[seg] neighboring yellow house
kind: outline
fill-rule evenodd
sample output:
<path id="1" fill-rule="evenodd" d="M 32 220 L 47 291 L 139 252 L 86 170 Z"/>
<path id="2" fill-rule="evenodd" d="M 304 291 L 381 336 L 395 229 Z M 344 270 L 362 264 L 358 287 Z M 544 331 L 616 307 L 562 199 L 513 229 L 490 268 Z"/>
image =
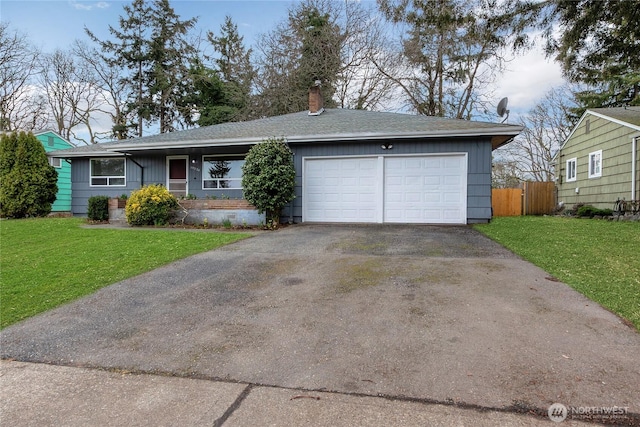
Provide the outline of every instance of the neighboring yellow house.
<path id="1" fill-rule="evenodd" d="M 627 201 L 640 199 L 640 106 L 633 107 L 600 108 L 587 110 L 580 119 L 560 149 L 555 158 L 558 192 L 558 201 L 569 208 L 578 203 L 584 203 L 602 209 L 606 208 L 613 209 L 615 201 L 622 198 Z"/>

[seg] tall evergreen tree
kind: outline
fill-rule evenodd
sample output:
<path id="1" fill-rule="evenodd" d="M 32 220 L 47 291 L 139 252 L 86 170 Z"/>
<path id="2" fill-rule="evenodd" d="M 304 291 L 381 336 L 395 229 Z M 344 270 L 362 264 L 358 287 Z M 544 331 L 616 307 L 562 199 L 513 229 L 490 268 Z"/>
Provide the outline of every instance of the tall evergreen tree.
<path id="1" fill-rule="evenodd" d="M 290 10 L 287 21 L 279 25 L 276 29 L 262 37 L 259 45 L 262 55 L 260 66 L 260 76 L 256 82 L 259 92 L 259 112 L 268 116 L 301 111 L 307 109 L 308 90 L 317 79 L 322 82 L 321 91 L 327 108 L 335 106 L 334 95 L 342 64 L 342 44 L 345 38 L 344 31 L 337 22 L 337 12 L 333 3 L 321 0 L 306 0 Z"/>
<path id="2" fill-rule="evenodd" d="M 226 16 L 224 24 L 220 27 L 220 36 L 218 37 L 211 31 L 207 33 L 208 40 L 213 46 L 218 56 L 214 61 L 223 83 L 226 101 L 229 107 L 235 109 L 231 121 L 244 120 L 250 117 L 251 94 L 255 72 L 251 59 L 252 49 L 244 46 L 243 37 L 239 35 L 237 26 L 230 16 Z"/>
<path id="3" fill-rule="evenodd" d="M 201 59 L 194 59 L 190 68 L 189 77 L 185 82 L 183 90 L 185 94 L 181 101 L 180 108 L 183 113 L 186 125 L 191 126 L 195 125 L 206 126 L 237 120 L 238 108 L 229 105 L 226 84 L 221 80 L 217 71 L 203 65 Z"/>
<path id="4" fill-rule="evenodd" d="M 585 108 L 631 105 L 640 105 L 640 55 L 637 50 L 640 45 L 640 8 L 637 0 L 553 0 L 550 5 L 560 24 L 559 38 L 550 37 L 549 50 L 561 62 L 565 76 L 572 81 L 589 85 L 593 89 L 579 94 L 580 101 Z"/>
<path id="5" fill-rule="evenodd" d="M 336 84 L 341 67 L 341 51 L 343 35 L 342 30 L 330 13 L 319 10 L 317 6 L 303 4 L 294 14 L 290 14 L 289 18 L 301 41 L 301 54 L 299 66 L 296 72 L 296 88 L 300 91 L 305 109 L 307 105 L 305 96 L 310 86 L 318 79 L 322 84 L 321 91 L 327 107 L 334 107 L 336 103 L 333 99 L 336 89 Z"/>
<path id="6" fill-rule="evenodd" d="M 20 218 L 31 216 L 44 216 L 51 212 L 51 205 L 56 200 L 57 186 L 57 173 L 53 167 L 49 165 L 44 148 L 40 142 L 33 134 L 24 132 L 4 134 L 0 136 L 0 214 L 5 217 Z"/>
<path id="7" fill-rule="evenodd" d="M 178 108 L 182 102 L 180 98 L 185 94 L 180 89 L 188 75 L 188 65 L 194 51 L 186 38 L 187 33 L 196 24 L 196 18 L 181 20 L 170 4 L 169 0 L 155 0 L 150 3 L 144 0 L 134 0 L 131 4 L 124 6 L 125 16 L 120 16 L 118 29 L 109 25 L 109 31 L 115 40 L 100 41 L 90 30 L 85 29 L 90 38 L 98 44 L 111 63 L 116 65 L 126 72 L 123 78 L 129 88 L 129 100 L 125 114 L 132 117 L 135 128 L 135 136 L 142 136 L 145 125 L 158 122 L 161 133 L 173 131 L 176 122 L 182 120 Z M 121 124 L 117 122 L 118 132 L 122 133 Z"/>
<path id="8" fill-rule="evenodd" d="M 155 0 L 151 10 L 149 24 L 152 30 L 151 34 L 149 56 L 151 66 L 148 73 L 149 91 L 152 100 L 151 116 L 159 121 L 160 133 L 172 132 L 175 128 L 175 123 L 181 119 L 178 109 L 183 94 L 178 90 L 189 73 L 188 64 L 195 52 L 193 48 L 188 42 L 186 38 L 188 32 L 195 24 L 198 19 L 181 20 L 170 5 L 169 0 Z"/>
<path id="9" fill-rule="evenodd" d="M 109 25 L 109 31 L 115 40 L 99 40 L 90 30 L 85 27 L 85 31 L 93 42 L 98 44 L 110 63 L 120 68 L 125 72 L 121 79 L 125 81 L 129 89 L 128 101 L 124 114 L 131 117 L 133 122 L 128 126 L 135 128 L 134 136 L 142 136 L 145 122 L 151 119 L 151 100 L 147 78 L 148 73 L 151 67 L 148 40 L 150 39 L 151 29 L 149 25 L 151 9 L 144 0 L 135 0 L 130 4 L 123 5 L 125 16 L 119 16 L 119 29 Z M 113 123 L 120 128 L 116 131 L 122 134 L 121 123 Z"/>

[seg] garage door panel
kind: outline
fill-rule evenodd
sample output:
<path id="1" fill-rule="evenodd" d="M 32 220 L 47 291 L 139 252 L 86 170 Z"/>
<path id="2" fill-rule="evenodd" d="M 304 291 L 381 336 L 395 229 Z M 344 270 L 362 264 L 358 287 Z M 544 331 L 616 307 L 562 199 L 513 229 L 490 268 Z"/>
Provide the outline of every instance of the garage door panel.
<path id="1" fill-rule="evenodd" d="M 464 159 L 462 156 L 449 156 L 443 158 L 443 166 L 446 170 L 447 168 L 454 169 L 459 169 L 462 167 Z"/>
<path id="2" fill-rule="evenodd" d="M 422 193 L 414 192 L 406 192 L 404 196 L 404 201 L 407 203 L 422 203 L 423 201 L 423 195 Z"/>
<path id="3" fill-rule="evenodd" d="M 357 177 L 346 177 L 339 179 L 339 185 L 340 185 L 347 188 L 354 188 L 358 187 L 358 185 L 359 181 Z"/>
<path id="4" fill-rule="evenodd" d="M 428 169 L 440 169 L 441 167 L 441 158 L 439 157 L 427 157 L 429 158 L 425 158 L 424 163 L 425 167 Z"/>
<path id="5" fill-rule="evenodd" d="M 421 186 L 422 184 L 423 177 L 419 175 L 409 175 L 404 177 L 404 183 L 405 187 L 408 187 Z"/>
<path id="6" fill-rule="evenodd" d="M 442 195 L 442 201 L 445 203 L 461 203 L 462 201 L 462 196 L 460 192 L 444 192 Z"/>
<path id="7" fill-rule="evenodd" d="M 462 177 L 458 175 L 446 175 L 442 177 L 442 184 L 445 185 L 454 186 L 458 187 L 461 185 Z"/>
<path id="8" fill-rule="evenodd" d="M 424 198 L 425 203 L 432 204 L 436 203 L 440 203 L 442 201 L 442 197 L 441 193 L 437 192 L 427 192 L 429 193 L 425 193 Z"/>
<path id="9" fill-rule="evenodd" d="M 423 212 L 424 218 L 425 218 L 431 222 L 441 222 L 442 220 L 442 211 L 439 209 L 425 209 Z"/>

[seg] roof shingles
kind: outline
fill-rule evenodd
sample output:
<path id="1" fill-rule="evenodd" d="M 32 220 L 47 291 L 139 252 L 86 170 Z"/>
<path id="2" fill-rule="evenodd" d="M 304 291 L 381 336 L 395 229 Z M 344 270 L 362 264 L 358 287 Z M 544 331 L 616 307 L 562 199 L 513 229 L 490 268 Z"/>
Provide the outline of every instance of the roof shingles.
<path id="1" fill-rule="evenodd" d="M 282 137 L 291 142 L 335 141 L 343 140 L 390 139 L 408 137 L 422 137 L 427 138 L 441 136 L 449 137 L 479 135 L 494 137 L 494 148 L 509 140 L 523 129 L 519 126 L 475 121 L 459 120 L 437 117 L 343 109 L 328 109 L 320 115 L 309 115 L 307 111 L 243 122 L 234 122 L 125 140 L 92 145 L 56 152 L 58 156 L 68 155 L 79 156 L 113 152 L 120 150 L 140 150 L 167 147 L 175 148 L 201 146 L 229 145 L 235 143 L 256 143 L 270 137 Z"/>

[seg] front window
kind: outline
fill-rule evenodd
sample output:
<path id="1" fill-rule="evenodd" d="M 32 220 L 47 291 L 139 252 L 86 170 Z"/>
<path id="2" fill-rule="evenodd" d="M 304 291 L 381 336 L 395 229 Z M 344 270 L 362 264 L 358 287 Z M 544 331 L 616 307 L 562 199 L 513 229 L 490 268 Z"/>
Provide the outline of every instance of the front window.
<path id="1" fill-rule="evenodd" d="M 90 159 L 90 186 L 126 186 L 126 163 L 124 158 L 102 158 L 98 159 Z"/>
<path id="2" fill-rule="evenodd" d="M 589 154 L 589 178 L 594 178 L 602 176 L 602 150 L 598 150 L 600 151 L 593 152 Z"/>
<path id="3" fill-rule="evenodd" d="M 576 181 L 576 172 L 577 158 L 573 158 L 566 161 L 566 182 Z"/>
<path id="4" fill-rule="evenodd" d="M 203 189 L 207 190 L 212 189 L 242 189 L 242 168 L 244 161 L 244 157 L 231 157 L 203 156 L 203 167 L 202 171 L 203 181 Z"/>

